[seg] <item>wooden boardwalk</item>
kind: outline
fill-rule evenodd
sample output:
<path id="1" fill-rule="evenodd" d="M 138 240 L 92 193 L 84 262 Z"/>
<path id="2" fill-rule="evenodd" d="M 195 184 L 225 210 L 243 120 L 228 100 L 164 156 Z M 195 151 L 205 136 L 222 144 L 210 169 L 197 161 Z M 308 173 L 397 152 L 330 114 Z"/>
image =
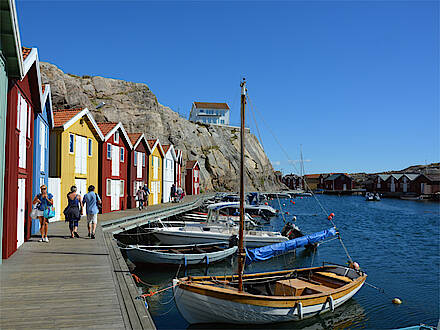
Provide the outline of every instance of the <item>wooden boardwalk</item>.
<path id="1" fill-rule="evenodd" d="M 39 237 L 33 237 L 19 248 L 15 253 L 0 266 L 0 329 L 60 328 L 131 329 L 156 329 L 151 317 L 142 300 L 134 299 L 140 293 L 117 246 L 111 229 L 103 231 L 101 224 L 132 218 L 139 222 L 139 215 L 152 215 L 169 210 L 188 207 L 203 196 L 187 196 L 182 204 L 162 204 L 148 207 L 146 211 L 130 210 L 99 215 L 96 240 L 87 237 L 86 222 L 84 218 L 80 221 L 79 234 L 81 238 L 71 240 L 67 222 L 54 222 L 49 224 L 49 243 L 38 242 Z"/>

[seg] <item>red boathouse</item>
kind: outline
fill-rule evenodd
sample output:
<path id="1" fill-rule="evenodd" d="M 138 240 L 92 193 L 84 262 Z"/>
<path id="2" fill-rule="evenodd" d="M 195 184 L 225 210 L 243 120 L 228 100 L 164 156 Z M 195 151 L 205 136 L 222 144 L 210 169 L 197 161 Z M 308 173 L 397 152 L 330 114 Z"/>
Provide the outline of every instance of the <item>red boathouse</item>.
<path id="1" fill-rule="evenodd" d="M 148 143 L 143 133 L 133 133 L 128 135 L 133 146 L 129 158 L 129 180 L 130 184 L 127 186 L 128 196 L 128 208 L 133 208 L 138 207 L 138 203 L 136 201 L 136 193 L 139 188 L 144 186 L 144 184 L 148 184 L 148 158 L 151 153 Z"/>
<path id="2" fill-rule="evenodd" d="M 42 111 L 42 105 L 41 81 L 39 67 L 38 53 L 36 48 L 26 48 L 22 48 L 24 79 L 10 79 L 8 83 L 6 130 L 5 163 L 5 194 L 2 252 L 3 260 L 9 257 L 31 236 L 31 220 L 29 216 L 32 206 L 32 184 L 34 129 L 34 117 Z"/>
<path id="3" fill-rule="evenodd" d="M 200 167 L 198 161 L 188 161 L 186 164 L 185 188 L 185 193 L 188 195 L 195 195 L 200 193 Z"/>
<path id="4" fill-rule="evenodd" d="M 121 123 L 98 123 L 98 126 L 104 136 L 104 141 L 100 143 L 99 165 L 101 172 L 99 179 L 99 192 L 103 202 L 102 209 L 102 213 L 107 213 L 113 211 L 123 210 L 127 208 L 128 200 L 126 185 L 128 184 L 129 156 L 132 146 L 129 137 Z"/>

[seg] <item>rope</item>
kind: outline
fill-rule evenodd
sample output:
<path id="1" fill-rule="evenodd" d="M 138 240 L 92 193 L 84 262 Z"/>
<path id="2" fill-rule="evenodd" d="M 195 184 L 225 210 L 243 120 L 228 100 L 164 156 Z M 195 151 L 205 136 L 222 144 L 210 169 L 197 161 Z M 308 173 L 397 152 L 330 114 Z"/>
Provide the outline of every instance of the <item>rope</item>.
<path id="1" fill-rule="evenodd" d="M 348 251 L 343 242 L 341 237 L 340 236 L 339 234 L 338 237 L 341 244 L 344 249 L 346 254 L 352 264 L 353 261 Z"/>
<path id="2" fill-rule="evenodd" d="M 159 290 L 140 295 L 137 297 L 138 299 L 142 298 L 151 297 L 157 294 L 173 288 L 179 284 L 175 284 L 175 285 L 170 286 Z"/>
<path id="3" fill-rule="evenodd" d="M 135 274 L 132 274 L 132 276 L 135 281 L 135 282 L 139 284 L 139 283 L 143 284 L 147 286 L 151 286 L 151 287 L 155 285 L 151 284 L 150 284 L 143 281 Z"/>
<path id="4" fill-rule="evenodd" d="M 283 222 L 286 223 L 286 220 L 284 216 L 284 212 L 281 205 L 278 194 L 276 194 L 278 202 L 280 209 L 281 215 L 282 213 Z"/>

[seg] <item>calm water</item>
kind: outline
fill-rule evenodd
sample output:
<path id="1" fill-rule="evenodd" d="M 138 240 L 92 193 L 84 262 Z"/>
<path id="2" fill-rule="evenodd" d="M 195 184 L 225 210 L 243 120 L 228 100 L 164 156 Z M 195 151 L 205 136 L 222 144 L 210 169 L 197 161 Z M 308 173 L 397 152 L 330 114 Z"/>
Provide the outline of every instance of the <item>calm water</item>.
<path id="1" fill-rule="evenodd" d="M 285 323 L 270 326 L 264 325 L 260 329 L 275 328 L 299 328 L 308 329 L 341 328 L 391 329 L 423 323 L 437 326 L 439 318 L 439 273 L 440 269 L 439 254 L 439 204 L 431 202 L 407 201 L 385 199 L 379 202 L 367 202 L 361 196 L 336 196 L 320 195 L 316 197 L 328 211 L 336 214 L 335 222 L 342 235 L 343 240 L 351 256 L 368 274 L 367 282 L 385 290 L 384 294 L 366 285 L 348 302 L 334 311 L 303 322 Z M 314 258 L 314 265 L 319 265 L 324 261 L 342 264 L 347 261 L 344 251 L 338 241 L 334 240 L 321 245 L 315 256 L 299 248 L 295 258 L 292 254 L 269 261 L 252 265 L 245 272 L 254 272 L 276 270 L 297 267 L 310 267 Z M 295 198 L 295 206 L 288 200 L 280 200 L 284 211 L 290 213 L 285 218 L 290 220 L 293 214 L 297 215 L 297 225 L 308 234 L 331 226 L 313 197 Z M 171 290 L 149 298 L 148 302 L 150 311 L 159 329 L 185 329 L 189 326 L 176 309 Z M 144 281 L 154 285 L 153 291 L 169 285 L 177 270 L 151 266 L 150 268 L 136 269 L 135 273 Z M 208 275 L 230 274 L 231 264 L 236 268 L 235 261 L 231 260 L 208 268 Z M 280 217 L 272 219 L 268 229 L 281 229 L 284 220 Z M 187 275 L 204 274 L 206 270 L 202 268 L 188 270 Z M 403 305 L 394 305 L 390 302 L 394 296 L 403 299 Z M 232 325 L 224 326 L 209 325 L 209 328 L 237 327 Z M 278 200 L 269 203 L 279 210 Z M 148 292 L 148 287 L 139 287 L 139 292 Z"/>

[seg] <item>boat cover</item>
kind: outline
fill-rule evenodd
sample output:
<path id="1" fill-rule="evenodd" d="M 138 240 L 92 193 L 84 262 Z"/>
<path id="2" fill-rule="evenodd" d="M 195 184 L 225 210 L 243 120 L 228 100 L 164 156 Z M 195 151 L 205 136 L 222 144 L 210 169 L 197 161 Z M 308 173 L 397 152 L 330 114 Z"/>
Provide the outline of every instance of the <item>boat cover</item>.
<path id="1" fill-rule="evenodd" d="M 246 249 L 246 266 L 255 261 L 262 261 L 267 260 L 273 257 L 284 254 L 294 249 L 319 242 L 331 237 L 335 236 L 337 233 L 335 228 L 332 228 L 315 233 L 294 239 L 261 247 L 253 249 Z"/>

